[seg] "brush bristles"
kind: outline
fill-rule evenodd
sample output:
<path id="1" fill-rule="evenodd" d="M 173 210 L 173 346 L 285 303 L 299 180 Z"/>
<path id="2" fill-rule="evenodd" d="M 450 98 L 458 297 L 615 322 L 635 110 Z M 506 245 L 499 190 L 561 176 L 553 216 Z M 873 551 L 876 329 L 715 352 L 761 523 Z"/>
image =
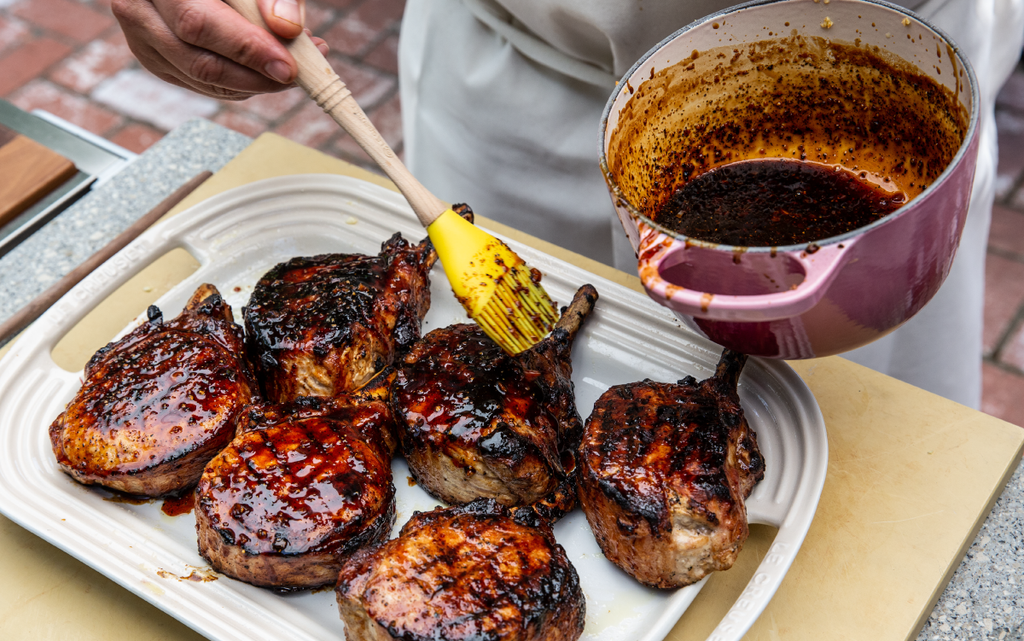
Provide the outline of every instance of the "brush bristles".
<path id="1" fill-rule="evenodd" d="M 513 268 L 501 278 L 486 305 L 474 319 L 487 335 L 510 354 L 517 354 L 532 347 L 551 331 L 558 319 L 557 309 L 542 287 L 531 278 L 528 269 L 524 267 Z"/>

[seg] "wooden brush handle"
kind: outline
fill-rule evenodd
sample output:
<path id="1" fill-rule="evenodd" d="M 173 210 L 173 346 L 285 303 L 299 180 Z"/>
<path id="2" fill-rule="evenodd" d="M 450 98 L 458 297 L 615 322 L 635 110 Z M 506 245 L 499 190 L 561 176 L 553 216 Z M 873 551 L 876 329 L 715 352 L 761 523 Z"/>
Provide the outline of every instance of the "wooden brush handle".
<path id="1" fill-rule="evenodd" d="M 345 84 L 337 75 L 309 37 L 304 32 L 292 40 L 279 39 L 293 56 L 298 66 L 297 84 L 360 145 L 406 197 L 423 226 L 428 226 L 447 209 L 448 205 L 432 194 L 412 175 L 383 138 L 360 107 Z M 228 4 L 255 25 L 269 30 L 259 11 L 256 0 L 226 0 Z"/>

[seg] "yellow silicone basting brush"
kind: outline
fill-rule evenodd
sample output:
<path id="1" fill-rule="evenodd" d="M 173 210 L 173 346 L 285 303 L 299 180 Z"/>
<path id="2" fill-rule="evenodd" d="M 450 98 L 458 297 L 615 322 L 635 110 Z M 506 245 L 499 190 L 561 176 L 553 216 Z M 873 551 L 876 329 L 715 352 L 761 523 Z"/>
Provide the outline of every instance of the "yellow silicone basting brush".
<path id="1" fill-rule="evenodd" d="M 557 308 L 523 260 L 499 240 L 462 218 L 415 179 L 369 120 L 348 89 L 307 35 L 303 34 L 292 40 L 281 40 L 298 64 L 297 84 L 360 145 L 406 197 L 433 243 L 456 296 L 471 318 L 508 353 L 515 354 L 528 349 L 539 341 L 551 330 L 558 318 Z M 266 29 L 255 0 L 226 0 L 229 4 L 251 22 Z"/>

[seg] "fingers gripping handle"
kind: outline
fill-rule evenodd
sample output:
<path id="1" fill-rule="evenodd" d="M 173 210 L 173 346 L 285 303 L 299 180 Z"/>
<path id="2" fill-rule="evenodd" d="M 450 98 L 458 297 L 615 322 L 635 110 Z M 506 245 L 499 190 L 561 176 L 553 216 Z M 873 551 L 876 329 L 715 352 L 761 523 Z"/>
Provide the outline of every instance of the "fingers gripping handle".
<path id="1" fill-rule="evenodd" d="M 345 84 L 334 71 L 307 34 L 303 33 L 291 40 L 281 40 L 298 64 L 297 84 L 361 146 L 371 158 L 397 186 L 409 202 L 424 228 L 434 222 L 449 206 L 428 191 L 408 170 L 380 134 L 358 104 Z M 254 0 L 226 0 L 228 4 L 255 25 L 268 29 Z"/>

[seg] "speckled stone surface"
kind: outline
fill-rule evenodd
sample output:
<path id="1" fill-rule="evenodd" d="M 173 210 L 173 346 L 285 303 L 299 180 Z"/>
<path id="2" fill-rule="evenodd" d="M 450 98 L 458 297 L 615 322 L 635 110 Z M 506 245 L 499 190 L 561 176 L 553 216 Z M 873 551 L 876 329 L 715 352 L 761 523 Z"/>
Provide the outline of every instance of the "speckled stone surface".
<path id="1" fill-rule="evenodd" d="M 0 258 L 0 322 L 5 320 L 86 259 L 193 176 L 206 169 L 216 171 L 252 142 L 250 138 L 205 120 L 195 118 L 175 129 L 109 180 L 95 189 L 6 255 Z"/>
<path id="2" fill-rule="evenodd" d="M 97 250 L 187 180 L 204 169 L 216 171 L 248 145 L 252 139 L 204 120 L 191 120 L 173 131 L 114 177 L 0 260 L 0 323 Z M 1024 468 L 1018 468 L 924 627 L 917 641 L 1024 641 Z"/>
<path id="3" fill-rule="evenodd" d="M 1018 467 L 948 586 L 942 595 L 919 636 L 918 641 L 946 640 L 997 641 L 1024 641 L 1024 467 Z"/>

